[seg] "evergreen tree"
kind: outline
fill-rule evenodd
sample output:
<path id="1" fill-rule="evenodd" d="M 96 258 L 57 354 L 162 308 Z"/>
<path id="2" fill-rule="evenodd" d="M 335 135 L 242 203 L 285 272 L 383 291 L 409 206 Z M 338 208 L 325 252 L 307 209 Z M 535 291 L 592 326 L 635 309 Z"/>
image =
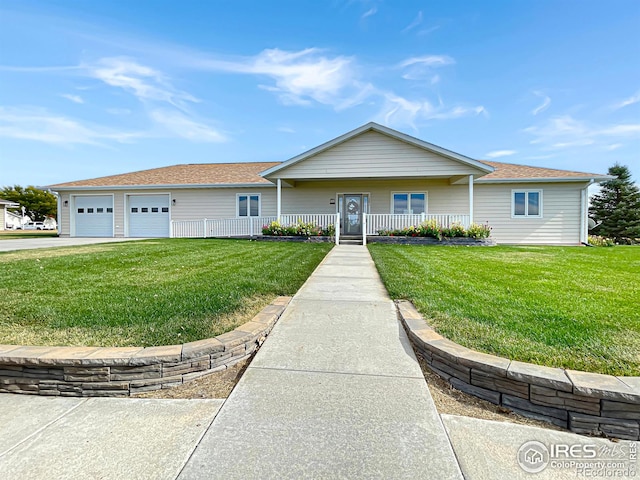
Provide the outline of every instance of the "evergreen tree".
<path id="1" fill-rule="evenodd" d="M 601 183 L 601 192 L 591 197 L 591 203 L 588 215 L 598 224 L 593 230 L 595 234 L 620 240 L 624 238 L 640 238 L 640 191 L 637 185 L 632 181 L 631 174 L 628 167 L 617 163 L 608 169 L 608 174 L 618 178 Z"/>
<path id="2" fill-rule="evenodd" d="M 57 210 L 57 200 L 56 196 L 49 192 L 37 188 L 33 186 L 24 187 L 17 185 L 12 187 L 6 186 L 0 190 L 0 198 L 17 203 L 22 207 L 25 207 L 26 214 L 35 221 L 42 221 L 45 217 L 50 216 L 55 217 Z M 21 215 L 21 208 L 11 209 Z"/>

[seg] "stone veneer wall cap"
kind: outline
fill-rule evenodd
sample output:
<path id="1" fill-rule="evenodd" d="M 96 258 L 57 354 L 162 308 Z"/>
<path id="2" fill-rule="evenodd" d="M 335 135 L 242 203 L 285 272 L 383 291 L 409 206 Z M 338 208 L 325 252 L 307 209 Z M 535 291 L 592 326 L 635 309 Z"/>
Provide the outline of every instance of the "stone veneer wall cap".
<path id="1" fill-rule="evenodd" d="M 567 392 L 572 392 L 573 385 L 563 369 L 537 365 L 518 361 L 512 361 L 507 373 L 507 377 L 520 381 Z"/>
<path id="2" fill-rule="evenodd" d="M 186 360 L 203 356 L 204 355 L 209 355 L 224 352 L 225 346 L 218 338 L 210 338 L 197 341 L 186 343 L 182 345 L 181 360 Z"/>
<path id="3" fill-rule="evenodd" d="M 574 392 L 586 395 L 594 396 L 603 399 L 617 400 L 634 403 L 640 402 L 640 392 L 635 391 L 620 379 L 614 376 L 571 370 L 565 371 L 573 384 L 574 388 Z"/>
<path id="4" fill-rule="evenodd" d="M 626 377 L 617 377 L 617 378 L 631 388 L 633 392 L 639 395 L 640 395 L 640 377 L 634 377 L 628 376 Z"/>

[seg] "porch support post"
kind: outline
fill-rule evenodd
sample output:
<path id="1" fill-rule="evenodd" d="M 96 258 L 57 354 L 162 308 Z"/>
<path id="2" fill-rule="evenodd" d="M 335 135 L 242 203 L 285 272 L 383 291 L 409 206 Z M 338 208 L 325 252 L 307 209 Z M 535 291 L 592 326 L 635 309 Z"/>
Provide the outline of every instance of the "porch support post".
<path id="1" fill-rule="evenodd" d="M 281 180 L 279 177 L 277 180 L 277 221 L 280 222 L 281 216 Z"/>
<path id="2" fill-rule="evenodd" d="M 474 189 L 474 185 L 473 184 L 474 178 L 473 174 L 470 174 L 469 177 L 469 222 L 470 226 L 474 221 L 473 217 L 474 201 L 473 203 Z"/>

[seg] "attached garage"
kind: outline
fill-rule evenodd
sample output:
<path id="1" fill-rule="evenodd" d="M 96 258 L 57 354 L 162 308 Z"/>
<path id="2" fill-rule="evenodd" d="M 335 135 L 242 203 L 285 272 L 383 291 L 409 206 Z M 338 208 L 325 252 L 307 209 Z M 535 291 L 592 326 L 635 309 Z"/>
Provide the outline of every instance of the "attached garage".
<path id="1" fill-rule="evenodd" d="M 170 194 L 150 194 L 148 195 L 129 195 L 127 199 L 128 237 L 170 237 Z"/>
<path id="2" fill-rule="evenodd" d="M 74 236 L 79 237 L 113 237 L 113 195 L 76 195 L 73 202 L 74 207 L 73 213 L 75 229 Z"/>

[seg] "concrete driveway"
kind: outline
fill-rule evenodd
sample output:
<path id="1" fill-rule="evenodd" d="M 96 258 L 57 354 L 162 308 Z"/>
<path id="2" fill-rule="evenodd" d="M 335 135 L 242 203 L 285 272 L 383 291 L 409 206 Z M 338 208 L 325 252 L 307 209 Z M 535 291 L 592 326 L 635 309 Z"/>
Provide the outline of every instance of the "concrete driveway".
<path id="1" fill-rule="evenodd" d="M 31 238 L 4 240 L 0 240 L 0 252 L 15 251 L 19 250 L 60 247 L 90 245 L 94 244 L 120 242 L 128 241 L 145 240 L 142 238 L 72 238 L 50 237 L 44 238 Z"/>

